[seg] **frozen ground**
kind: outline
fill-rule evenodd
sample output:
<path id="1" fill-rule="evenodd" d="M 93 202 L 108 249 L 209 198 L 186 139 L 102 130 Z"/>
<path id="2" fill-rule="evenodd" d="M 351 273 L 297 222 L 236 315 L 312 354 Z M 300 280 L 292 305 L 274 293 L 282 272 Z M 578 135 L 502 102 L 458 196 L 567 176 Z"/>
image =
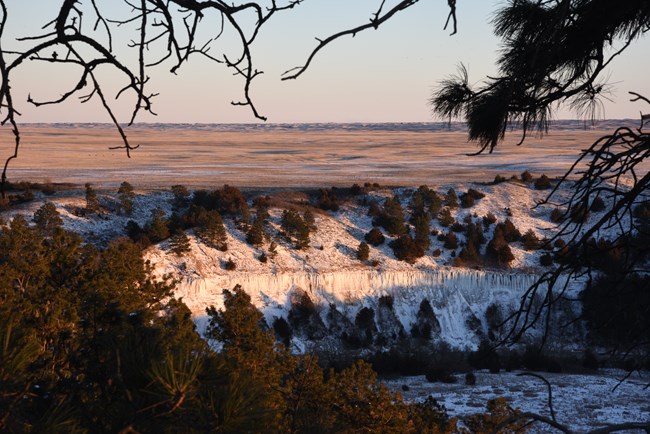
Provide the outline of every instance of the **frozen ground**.
<path id="1" fill-rule="evenodd" d="M 520 137 L 516 131 L 492 154 L 469 157 L 477 149 L 458 124 L 447 130 L 439 124 L 380 124 L 252 125 L 137 125 L 126 130 L 132 145 L 141 145 L 128 159 L 123 150 L 111 150 L 107 148 L 121 145 L 117 132 L 108 125 L 23 125 L 19 158 L 11 162 L 9 177 L 12 181 L 25 180 L 82 183 L 91 182 L 99 186 L 113 187 L 125 180 L 141 187 L 160 188 L 180 183 L 190 186 L 210 187 L 224 184 L 259 187 L 295 187 L 337 185 L 350 185 L 354 182 L 378 182 L 383 185 L 415 185 L 490 179 L 500 173 L 520 173 L 525 168 L 554 176 L 564 172 L 582 149 L 604 134 L 612 131 L 610 123 L 599 125 L 597 129 L 585 129 L 582 123 L 563 121 L 542 140 L 531 136 L 522 147 L 514 146 Z M 7 129 L 0 132 L 0 156 L 13 154 L 13 138 Z"/>
<path id="2" fill-rule="evenodd" d="M 650 393 L 646 387 L 650 380 L 648 374 L 635 374 L 623 383 L 619 381 L 625 374 L 620 371 L 605 370 L 597 373 L 587 375 L 543 373 L 543 376 L 552 384 L 552 395 L 554 411 L 558 422 L 567 426 L 577 432 L 582 432 L 609 424 L 618 424 L 626 422 L 640 422 L 650 420 Z M 385 382 L 392 389 L 398 391 L 408 400 L 423 400 L 430 395 L 446 407 L 450 415 L 460 417 L 479 412 L 485 408 L 485 403 L 491 399 L 503 396 L 514 407 L 526 412 L 531 412 L 550 418 L 547 387 L 540 379 L 527 376 L 519 376 L 519 372 L 491 374 L 486 371 L 476 371 L 476 386 L 465 386 L 463 375 L 457 375 L 457 384 L 429 383 L 423 376 L 405 377 Z M 549 426 L 537 425 L 534 431 L 540 433 L 555 432 Z"/>

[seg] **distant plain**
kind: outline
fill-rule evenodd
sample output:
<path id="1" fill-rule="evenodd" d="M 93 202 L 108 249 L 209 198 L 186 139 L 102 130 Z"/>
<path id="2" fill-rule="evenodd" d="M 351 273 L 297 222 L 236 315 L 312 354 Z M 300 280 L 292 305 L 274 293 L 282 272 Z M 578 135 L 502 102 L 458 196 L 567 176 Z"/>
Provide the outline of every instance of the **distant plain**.
<path id="1" fill-rule="evenodd" d="M 420 123 L 418 128 L 402 127 L 398 124 L 372 125 L 271 126 L 141 125 L 128 128 L 126 132 L 132 145 L 140 145 L 128 159 L 124 150 L 108 148 L 122 145 L 117 130 L 109 125 L 28 125 L 21 128 L 21 146 L 19 157 L 11 162 L 8 178 L 13 181 L 93 183 L 100 187 L 111 188 L 126 180 L 141 188 L 156 189 L 176 184 L 207 188 L 228 184 L 243 187 L 289 187 L 348 186 L 354 183 L 374 182 L 388 186 L 398 186 L 491 180 L 498 174 L 509 176 L 526 170 L 555 177 L 565 172 L 582 150 L 603 135 L 614 130 L 608 125 L 597 129 L 563 128 L 551 131 L 542 138 L 531 136 L 519 147 L 520 132 L 512 131 L 493 154 L 467 155 L 477 151 L 477 145 L 467 141 L 467 134 L 457 127 L 449 129 Z M 3 160 L 13 152 L 13 138 L 6 128 L 0 142 L 0 156 Z"/>

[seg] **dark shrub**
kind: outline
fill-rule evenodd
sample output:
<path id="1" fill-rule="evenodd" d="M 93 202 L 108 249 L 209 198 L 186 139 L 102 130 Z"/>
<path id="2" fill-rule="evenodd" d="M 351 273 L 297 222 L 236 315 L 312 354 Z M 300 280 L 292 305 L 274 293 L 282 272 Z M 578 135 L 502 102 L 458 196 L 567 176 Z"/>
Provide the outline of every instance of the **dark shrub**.
<path id="1" fill-rule="evenodd" d="M 497 174 L 494 179 L 493 184 L 497 184 L 502 183 L 507 181 L 507 178 L 506 178 L 499 174 Z"/>
<path id="2" fill-rule="evenodd" d="M 563 220 L 564 214 L 564 213 L 561 209 L 557 208 L 555 208 L 551 213 L 550 217 L 551 221 L 555 223 L 559 223 Z"/>
<path id="3" fill-rule="evenodd" d="M 386 296 L 381 296 L 378 301 L 379 306 L 382 307 L 387 308 L 391 310 L 393 309 L 394 300 L 392 296 L 390 295 L 384 295 Z"/>
<path id="4" fill-rule="evenodd" d="M 648 315 L 648 306 L 650 306 L 650 276 L 635 274 L 630 274 L 622 278 L 615 276 L 603 276 L 590 285 L 582 292 L 581 297 L 583 305 L 583 316 L 587 321 L 588 328 L 594 340 L 599 343 L 616 347 L 628 346 L 647 341 L 650 324 L 650 315 Z"/>
<path id="5" fill-rule="evenodd" d="M 461 233 L 465 231 L 466 230 L 465 226 L 461 223 L 457 221 L 452 224 L 450 229 L 454 232 L 459 233 Z"/>
<path id="6" fill-rule="evenodd" d="M 363 261 L 364 261 L 368 260 L 370 251 L 369 248 L 368 244 L 364 242 L 361 242 L 358 247 L 357 249 L 357 253 L 356 255 L 358 260 Z"/>
<path id="7" fill-rule="evenodd" d="M 404 214 L 399 200 L 395 195 L 394 197 L 387 199 L 381 212 L 373 221 L 373 223 L 384 228 L 390 235 L 401 235 L 407 233 L 407 228 L 404 222 Z"/>
<path id="8" fill-rule="evenodd" d="M 303 219 L 305 223 L 310 229 L 312 231 L 316 232 L 317 228 L 315 220 L 315 217 L 313 213 L 310 209 L 307 209 L 303 214 Z"/>
<path id="9" fill-rule="evenodd" d="M 529 229 L 522 237 L 521 240 L 525 250 L 529 251 L 536 250 L 540 249 L 540 243 L 539 239 L 533 230 Z"/>
<path id="10" fill-rule="evenodd" d="M 478 250 L 474 244 L 470 239 L 465 246 L 461 250 L 456 261 L 457 266 L 467 265 L 479 263 L 481 260 L 480 255 Z"/>
<path id="11" fill-rule="evenodd" d="M 501 307 L 495 303 L 491 303 L 486 309 L 485 316 L 488 327 L 489 332 L 496 334 L 500 332 L 503 326 L 504 319 Z"/>
<path id="12" fill-rule="evenodd" d="M 172 205 L 174 209 L 178 209 L 186 207 L 189 203 L 189 197 L 191 194 L 189 190 L 183 185 L 171 185 L 171 191 L 174 197 L 172 201 Z"/>
<path id="13" fill-rule="evenodd" d="M 498 373 L 501 367 L 500 357 L 493 346 L 486 341 L 481 341 L 477 350 L 468 355 L 468 362 L 474 369 L 489 369 L 493 373 Z"/>
<path id="14" fill-rule="evenodd" d="M 124 180 L 121 184 L 118 190 L 118 196 L 120 203 L 120 210 L 125 214 L 130 216 L 132 214 L 134 205 L 135 193 L 133 188 L 131 184 Z"/>
<path id="15" fill-rule="evenodd" d="M 467 372 L 465 376 L 465 384 L 471 386 L 477 385 L 476 384 L 476 377 L 474 373 L 470 372 Z"/>
<path id="16" fill-rule="evenodd" d="M 572 222 L 577 223 L 585 223 L 589 216 L 589 209 L 584 203 L 580 203 L 573 206 L 570 211 L 570 217 Z"/>
<path id="17" fill-rule="evenodd" d="M 369 206 L 369 209 L 367 215 L 371 217 L 376 217 L 381 215 L 382 213 L 381 207 L 376 202 L 372 202 Z"/>
<path id="18" fill-rule="evenodd" d="M 461 195 L 460 200 L 461 206 L 464 208 L 469 208 L 475 205 L 475 198 L 472 196 L 466 193 L 466 194 Z"/>
<path id="19" fill-rule="evenodd" d="M 485 197 L 485 195 L 484 193 L 474 189 L 470 188 L 467 192 L 467 195 L 471 196 L 473 199 L 478 200 L 479 200 Z"/>
<path id="20" fill-rule="evenodd" d="M 310 241 L 310 234 L 311 230 L 309 226 L 299 214 L 294 210 L 284 210 L 283 212 L 281 226 L 287 237 L 292 240 L 296 249 L 300 250 L 309 247 Z"/>
<path id="21" fill-rule="evenodd" d="M 412 325 L 411 332 L 412 337 L 419 338 L 427 340 L 431 339 L 432 335 L 438 335 L 441 330 L 439 322 L 428 300 L 427 299 L 423 299 L 420 304 L 419 310 L 416 316 L 416 322 Z"/>
<path id="22" fill-rule="evenodd" d="M 650 201 L 645 201 L 635 207 L 633 211 L 633 216 L 637 219 L 643 220 L 647 220 L 650 219 Z"/>
<path id="23" fill-rule="evenodd" d="M 458 208 L 458 197 L 454 189 L 450 188 L 446 194 L 445 197 L 445 201 L 448 207 L 453 209 L 454 208 Z"/>
<path id="24" fill-rule="evenodd" d="M 457 381 L 456 377 L 451 374 L 447 368 L 443 367 L 435 366 L 437 367 L 431 367 L 426 371 L 425 376 L 427 380 L 432 383 L 439 382 L 450 384 L 456 383 Z"/>
<path id="25" fill-rule="evenodd" d="M 224 265 L 224 268 L 229 271 L 234 271 L 236 268 L 236 264 L 232 259 L 228 259 Z"/>
<path id="26" fill-rule="evenodd" d="M 522 358 L 522 363 L 525 368 L 529 370 L 536 371 L 543 371 L 546 364 L 546 358 L 540 350 L 532 346 L 527 346 Z"/>
<path id="27" fill-rule="evenodd" d="M 430 230 L 429 217 L 427 213 L 422 213 L 414 216 L 415 241 L 424 251 L 428 250 L 430 246 Z"/>
<path id="28" fill-rule="evenodd" d="M 454 249 L 458 248 L 458 239 L 456 235 L 452 232 L 450 230 L 444 237 L 444 248 L 449 249 Z"/>
<path id="29" fill-rule="evenodd" d="M 153 243 L 157 243 L 168 238 L 170 236 L 170 232 L 167 223 L 166 215 L 164 211 L 160 208 L 156 208 L 151 211 L 151 218 L 145 226 L 145 231 L 150 239 Z"/>
<path id="30" fill-rule="evenodd" d="M 244 195 L 238 188 L 230 186 L 226 184 L 220 189 L 210 192 L 203 190 L 196 191 L 192 197 L 192 201 L 195 205 L 200 206 L 209 211 L 216 210 L 221 215 L 240 215 L 244 222 L 248 222 L 250 215 L 250 211 Z"/>
<path id="31" fill-rule="evenodd" d="M 374 318 L 374 310 L 369 307 L 363 307 L 357 314 L 355 318 L 355 324 L 358 328 L 363 329 L 369 329 L 376 330 L 376 326 Z"/>
<path id="32" fill-rule="evenodd" d="M 544 253 L 540 258 L 540 265 L 547 267 L 547 266 L 551 266 L 553 262 L 553 258 L 551 254 L 547 253 Z"/>
<path id="33" fill-rule="evenodd" d="M 492 213 L 490 212 L 483 217 L 483 222 L 486 226 L 486 227 L 491 225 L 492 224 L 496 223 L 497 219 L 495 215 Z"/>
<path id="34" fill-rule="evenodd" d="M 512 222 L 508 218 L 502 223 L 497 224 L 495 231 L 500 229 L 505 240 L 509 243 L 519 241 L 521 238 L 521 234 Z"/>
<path id="35" fill-rule="evenodd" d="M 542 174 L 535 182 L 534 187 L 535 185 L 535 189 L 539 190 L 543 190 L 548 189 L 551 187 L 550 179 L 544 174 Z"/>
<path id="36" fill-rule="evenodd" d="M 38 210 L 36 210 L 33 216 L 33 220 L 41 233 L 47 236 L 53 234 L 58 229 L 63 228 L 63 220 L 59 212 L 53 203 L 48 201 L 43 204 Z"/>
<path id="37" fill-rule="evenodd" d="M 436 249 L 432 252 L 432 256 L 434 257 L 438 257 L 440 256 L 442 252 L 441 249 Z"/>
<path id="38" fill-rule="evenodd" d="M 385 238 L 380 229 L 376 227 L 373 227 L 364 237 L 365 240 L 370 244 L 374 246 L 378 246 L 384 243 L 385 239 Z"/>
<path id="39" fill-rule="evenodd" d="M 471 222 L 467 224 L 466 235 L 467 242 L 473 242 L 477 248 L 484 244 L 486 240 L 485 239 L 484 231 L 481 222 L 477 222 L 475 223 Z"/>
<path id="40" fill-rule="evenodd" d="M 191 247 L 189 239 L 184 230 L 179 230 L 172 234 L 169 240 L 169 247 L 171 252 L 178 256 L 181 256 L 185 253 L 191 251 Z"/>
<path id="41" fill-rule="evenodd" d="M 332 189 L 321 189 L 319 193 L 319 197 L 317 201 L 317 207 L 318 207 L 324 210 L 338 211 L 340 207 L 338 200 L 336 189 L 333 186 Z"/>
<path id="42" fill-rule="evenodd" d="M 262 263 L 266 263 L 268 262 L 268 258 L 266 254 L 263 252 L 259 255 L 258 260 Z"/>
<path id="43" fill-rule="evenodd" d="M 273 329 L 277 340 L 281 341 L 285 346 L 289 346 L 292 335 L 292 331 L 289 324 L 283 317 L 279 317 L 274 320 L 273 325 Z"/>
<path id="44" fill-rule="evenodd" d="M 389 245 L 392 249 L 396 258 L 412 264 L 418 258 L 424 256 L 424 249 L 413 240 L 410 235 L 404 234 L 389 243 Z"/>
<path id="45" fill-rule="evenodd" d="M 590 211 L 595 212 L 599 212 L 605 209 L 606 207 L 604 200 L 599 196 L 592 201 L 590 208 Z"/>
<path id="46" fill-rule="evenodd" d="M 495 230 L 493 238 L 488 244 L 486 250 L 486 258 L 498 265 L 507 265 L 514 260 L 514 256 L 508 244 L 503 235 L 501 228 L 497 227 Z"/>
<path id="47" fill-rule="evenodd" d="M 527 170 L 521 174 L 521 180 L 524 182 L 528 183 L 532 181 L 533 179 L 533 177 L 531 173 Z"/>
<path id="48" fill-rule="evenodd" d="M 438 220 L 441 226 L 446 227 L 447 227 L 454 223 L 455 221 L 454 217 L 452 216 L 450 208 L 446 207 L 440 211 L 440 212 L 438 216 Z"/>
<path id="49" fill-rule="evenodd" d="M 264 241 L 264 230 L 262 222 L 258 218 L 255 223 L 251 225 L 246 235 L 246 242 L 254 246 L 260 246 Z"/>

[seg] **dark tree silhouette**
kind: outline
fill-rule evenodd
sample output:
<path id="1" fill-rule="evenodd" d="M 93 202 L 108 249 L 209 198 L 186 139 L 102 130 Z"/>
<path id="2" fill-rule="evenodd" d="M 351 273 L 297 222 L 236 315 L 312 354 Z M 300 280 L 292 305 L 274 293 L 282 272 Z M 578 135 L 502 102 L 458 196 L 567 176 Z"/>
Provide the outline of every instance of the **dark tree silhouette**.
<path id="1" fill-rule="evenodd" d="M 478 142 L 479 152 L 493 152 L 511 127 L 517 127 L 523 142 L 529 132 L 545 133 L 559 104 L 567 105 L 575 109 L 580 117 L 595 120 L 610 89 L 606 81 L 606 70 L 619 55 L 650 29 L 650 2 L 639 0 L 612 2 L 600 0 L 556 0 L 552 1 L 510 0 L 496 14 L 494 20 L 495 31 L 502 41 L 502 49 L 497 64 L 499 72 L 476 87 L 471 86 L 467 69 L 461 65 L 458 74 L 443 81 L 430 99 L 435 113 L 447 119 L 461 118 L 467 121 L 470 139 Z M 647 164 L 650 150 L 650 139 L 643 126 L 650 116 L 642 114 L 639 128 L 622 127 L 598 140 L 581 154 L 577 161 L 553 188 L 544 203 L 555 204 L 559 209 L 553 214 L 560 227 L 556 240 L 563 239 L 568 242 L 560 266 L 546 273 L 524 296 L 519 309 L 512 318 L 514 326 L 507 338 L 516 340 L 540 321 L 549 321 L 551 311 L 557 302 L 566 298 L 567 284 L 574 278 L 583 278 L 592 283 L 596 269 L 589 258 L 590 247 L 605 229 L 615 228 L 617 234 L 610 242 L 612 246 L 626 246 L 622 268 L 617 271 L 621 280 L 635 272 L 648 272 L 648 245 L 634 241 L 644 234 L 644 228 L 634 216 L 634 210 L 647 200 L 650 175 Z M 607 199 L 609 207 L 594 219 L 587 214 L 595 198 Z M 569 184 L 573 195 L 563 200 L 557 192 Z M 650 103 L 650 99 L 631 91 L 632 101 Z M 650 343 L 639 341 L 635 345 L 643 346 L 650 354 Z M 538 298 L 542 303 L 533 303 Z"/>

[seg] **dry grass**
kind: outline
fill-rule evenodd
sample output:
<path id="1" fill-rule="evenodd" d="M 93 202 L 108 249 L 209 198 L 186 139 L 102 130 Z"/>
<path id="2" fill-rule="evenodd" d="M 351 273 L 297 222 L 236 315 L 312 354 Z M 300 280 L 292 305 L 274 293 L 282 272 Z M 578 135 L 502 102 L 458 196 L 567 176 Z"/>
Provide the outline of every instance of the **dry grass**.
<path id="1" fill-rule="evenodd" d="M 415 185 L 471 181 L 491 181 L 497 173 L 508 177 L 528 169 L 535 175 L 545 173 L 552 177 L 564 172 L 580 150 L 602 135 L 605 131 L 555 131 L 542 139 L 532 138 L 522 147 L 515 147 L 516 133 L 493 154 L 470 157 L 465 155 L 476 150 L 475 144 L 467 143 L 465 134 L 454 132 L 417 132 L 344 130 L 310 131 L 281 130 L 240 132 L 181 128 L 156 129 L 139 127 L 126 131 L 132 143 L 141 145 L 128 160 L 123 150 L 109 150 L 108 146 L 120 146 L 118 134 L 110 128 L 74 126 L 64 128 L 28 126 L 22 129 L 22 147 L 19 158 L 12 162 L 8 178 L 13 181 L 27 180 L 42 183 L 48 180 L 81 184 L 92 181 L 97 187 L 114 187 L 126 180 L 141 188 L 166 188 L 174 184 L 184 184 L 190 187 L 215 188 L 226 183 L 240 187 L 300 187 L 349 186 L 353 183 L 378 182 L 382 185 Z M 0 158 L 12 152 L 12 142 L 8 129 L 0 132 Z"/>

